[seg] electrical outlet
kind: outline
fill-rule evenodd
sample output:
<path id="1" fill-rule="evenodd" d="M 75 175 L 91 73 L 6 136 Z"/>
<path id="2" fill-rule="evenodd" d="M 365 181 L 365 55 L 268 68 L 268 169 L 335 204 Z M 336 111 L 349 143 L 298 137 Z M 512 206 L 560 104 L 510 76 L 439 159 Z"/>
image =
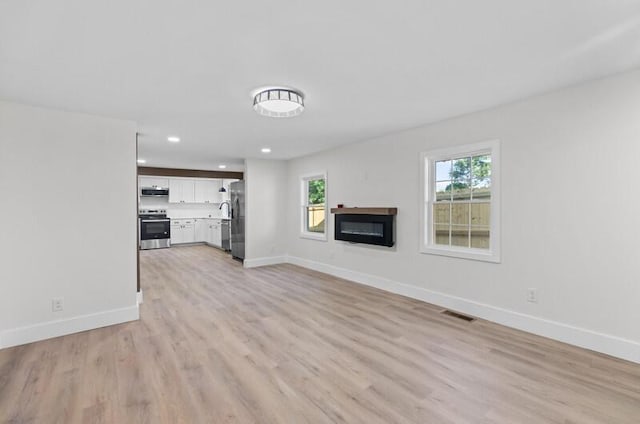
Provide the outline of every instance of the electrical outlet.
<path id="1" fill-rule="evenodd" d="M 57 297 L 52 299 L 52 311 L 55 312 L 59 312 L 63 310 L 64 308 L 64 298 L 62 297 Z"/>
<path id="2" fill-rule="evenodd" d="M 537 288 L 528 288 L 527 291 L 527 301 L 533 303 L 538 303 L 538 292 Z"/>

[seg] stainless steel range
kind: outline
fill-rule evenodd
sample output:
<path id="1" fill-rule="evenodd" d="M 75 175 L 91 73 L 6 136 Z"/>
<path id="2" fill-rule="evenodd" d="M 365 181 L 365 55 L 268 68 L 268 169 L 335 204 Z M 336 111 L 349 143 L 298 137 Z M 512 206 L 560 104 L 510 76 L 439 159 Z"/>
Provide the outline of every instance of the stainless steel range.
<path id="1" fill-rule="evenodd" d="M 140 209 L 139 212 L 140 229 L 139 242 L 140 249 L 144 250 L 170 247 L 170 219 L 166 217 L 166 209 Z"/>

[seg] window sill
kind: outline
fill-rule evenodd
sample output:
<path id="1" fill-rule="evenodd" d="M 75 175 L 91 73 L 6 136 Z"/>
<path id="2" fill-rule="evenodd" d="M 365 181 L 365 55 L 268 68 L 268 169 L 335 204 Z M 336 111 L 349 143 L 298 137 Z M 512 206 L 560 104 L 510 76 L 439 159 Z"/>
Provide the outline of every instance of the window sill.
<path id="1" fill-rule="evenodd" d="M 495 263 L 500 263 L 501 261 L 500 255 L 496 252 L 478 249 L 445 247 L 422 246 L 419 253 L 451 257 L 463 259 L 472 260 Z"/>
<path id="2" fill-rule="evenodd" d="M 327 237 L 325 233 L 321 234 L 309 233 L 305 232 L 300 234 L 300 238 L 322 241 L 327 241 Z"/>

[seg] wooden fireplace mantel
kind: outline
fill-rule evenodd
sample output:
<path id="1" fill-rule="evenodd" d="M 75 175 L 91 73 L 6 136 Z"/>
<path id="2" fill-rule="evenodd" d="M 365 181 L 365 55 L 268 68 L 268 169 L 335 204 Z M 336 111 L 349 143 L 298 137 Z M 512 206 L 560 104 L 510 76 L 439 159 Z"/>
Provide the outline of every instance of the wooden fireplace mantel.
<path id="1" fill-rule="evenodd" d="M 397 215 L 397 208 L 387 207 L 352 207 L 348 208 L 344 207 L 342 208 L 331 208 L 331 213 L 336 214 L 355 214 L 378 215 Z"/>

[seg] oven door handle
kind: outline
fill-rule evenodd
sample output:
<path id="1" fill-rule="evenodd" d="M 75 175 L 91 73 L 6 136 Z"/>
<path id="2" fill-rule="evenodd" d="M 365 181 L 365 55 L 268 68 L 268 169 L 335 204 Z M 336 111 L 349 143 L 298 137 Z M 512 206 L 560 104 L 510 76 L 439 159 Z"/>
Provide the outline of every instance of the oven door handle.
<path id="1" fill-rule="evenodd" d="M 170 219 L 146 219 L 148 220 L 142 219 L 141 222 L 144 223 L 162 222 L 170 222 Z"/>

